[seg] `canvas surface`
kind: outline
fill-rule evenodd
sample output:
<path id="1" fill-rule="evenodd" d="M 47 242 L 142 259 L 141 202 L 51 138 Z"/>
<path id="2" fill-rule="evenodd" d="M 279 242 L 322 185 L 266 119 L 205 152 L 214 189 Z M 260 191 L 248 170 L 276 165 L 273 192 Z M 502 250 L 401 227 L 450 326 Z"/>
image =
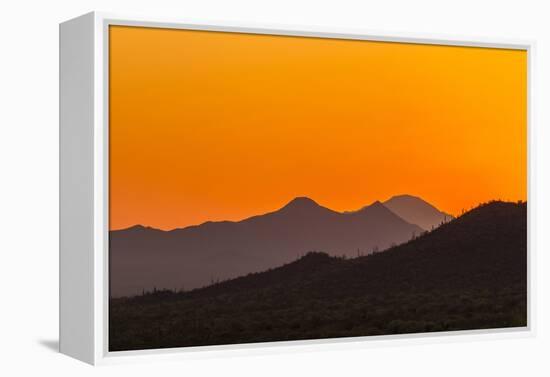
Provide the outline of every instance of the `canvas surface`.
<path id="1" fill-rule="evenodd" d="M 110 351 L 204 345 L 526 326 L 527 62 L 526 51 L 515 50 L 111 26 L 109 56 L 110 306 L 109 341 Z"/>

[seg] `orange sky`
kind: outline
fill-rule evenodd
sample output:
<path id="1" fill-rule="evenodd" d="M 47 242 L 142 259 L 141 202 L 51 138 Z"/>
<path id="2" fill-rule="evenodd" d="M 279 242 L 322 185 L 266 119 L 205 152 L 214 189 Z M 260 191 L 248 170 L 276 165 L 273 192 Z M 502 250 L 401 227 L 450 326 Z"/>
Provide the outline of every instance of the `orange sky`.
<path id="1" fill-rule="evenodd" d="M 110 229 L 121 229 L 138 223 L 168 230 L 210 220 L 236 220 L 277 209 L 296 196 L 307 196 L 334 210 L 350 210 L 406 192 L 421 197 L 445 211 L 455 214 L 480 202 L 499 198 L 507 200 L 526 200 L 527 182 L 526 120 L 527 114 L 527 55 L 524 51 L 292 37 L 110 26 Z"/>

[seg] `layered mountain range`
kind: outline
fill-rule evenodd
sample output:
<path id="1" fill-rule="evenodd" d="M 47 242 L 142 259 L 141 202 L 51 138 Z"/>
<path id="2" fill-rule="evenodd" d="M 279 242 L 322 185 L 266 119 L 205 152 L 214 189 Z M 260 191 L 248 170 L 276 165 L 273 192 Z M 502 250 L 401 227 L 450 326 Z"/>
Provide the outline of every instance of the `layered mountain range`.
<path id="1" fill-rule="evenodd" d="M 377 201 L 354 212 L 338 212 L 327 208 L 306 197 L 298 197 L 276 211 L 235 222 L 230 221 L 210 222 L 170 231 L 164 231 L 139 225 L 127 229 L 110 231 L 110 291 L 112 297 L 130 296 L 157 289 L 189 290 L 209 285 L 213 283 L 268 269 L 293 261 L 310 251 L 320 250 L 330 255 L 351 257 L 372 253 L 406 241 L 453 218 L 418 197 L 402 194 L 382 203 Z"/>
<path id="2" fill-rule="evenodd" d="M 321 252 L 309 252 L 299 259 L 280 266 L 186 292 L 159 290 L 131 298 L 115 298 L 110 301 L 110 351 L 192 346 L 279 341 L 479 329 L 510 328 L 524 328 L 527 324 L 527 206 L 525 202 L 509 203 L 496 201 L 484 204 L 439 227 L 412 240 L 382 252 L 352 259 L 331 256 Z"/>

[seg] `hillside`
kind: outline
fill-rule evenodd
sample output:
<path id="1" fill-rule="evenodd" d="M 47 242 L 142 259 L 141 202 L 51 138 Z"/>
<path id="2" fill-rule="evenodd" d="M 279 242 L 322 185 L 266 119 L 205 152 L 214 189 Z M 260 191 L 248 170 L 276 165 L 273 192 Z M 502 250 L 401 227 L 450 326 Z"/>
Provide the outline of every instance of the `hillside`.
<path id="1" fill-rule="evenodd" d="M 320 252 L 309 253 L 300 259 L 277 268 L 183 293 L 161 291 L 129 299 L 111 299 L 110 350 L 154 348 L 371 335 L 452 330 L 526 326 L 526 227 L 527 211 L 525 203 L 492 202 L 479 207 L 429 233 L 387 251 L 353 259 L 336 258 Z"/>
<path id="2" fill-rule="evenodd" d="M 356 212 L 343 214 L 321 206 L 311 199 L 302 197 L 295 199 L 276 211 L 235 222 L 211 222 L 172 231 L 165 231 L 138 226 L 123 230 L 110 232 L 111 295 L 115 297 L 140 294 L 143 290 L 162 289 L 191 289 L 205 286 L 214 281 L 228 279 L 278 266 L 292 261 L 309 250 L 322 250 L 333 256 L 355 256 L 359 253 L 367 254 L 374 249 L 382 249 L 409 240 L 413 234 L 419 234 L 422 230 L 419 226 L 406 222 L 378 201 Z"/>

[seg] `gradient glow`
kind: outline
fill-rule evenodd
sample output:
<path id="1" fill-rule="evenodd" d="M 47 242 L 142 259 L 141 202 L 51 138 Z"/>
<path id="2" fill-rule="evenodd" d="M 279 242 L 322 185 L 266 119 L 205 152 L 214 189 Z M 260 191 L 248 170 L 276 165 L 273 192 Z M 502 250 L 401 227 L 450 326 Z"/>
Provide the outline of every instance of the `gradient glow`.
<path id="1" fill-rule="evenodd" d="M 527 185 L 527 52 L 515 50 L 276 36 L 132 27 L 110 26 L 110 229 L 121 229 L 138 223 L 168 230 L 210 220 L 236 220 L 273 210 L 297 196 L 309 196 L 320 204 L 336 210 L 352 210 L 403 192 L 421 197 L 443 210 L 454 214 L 491 199 L 526 200 Z"/>

